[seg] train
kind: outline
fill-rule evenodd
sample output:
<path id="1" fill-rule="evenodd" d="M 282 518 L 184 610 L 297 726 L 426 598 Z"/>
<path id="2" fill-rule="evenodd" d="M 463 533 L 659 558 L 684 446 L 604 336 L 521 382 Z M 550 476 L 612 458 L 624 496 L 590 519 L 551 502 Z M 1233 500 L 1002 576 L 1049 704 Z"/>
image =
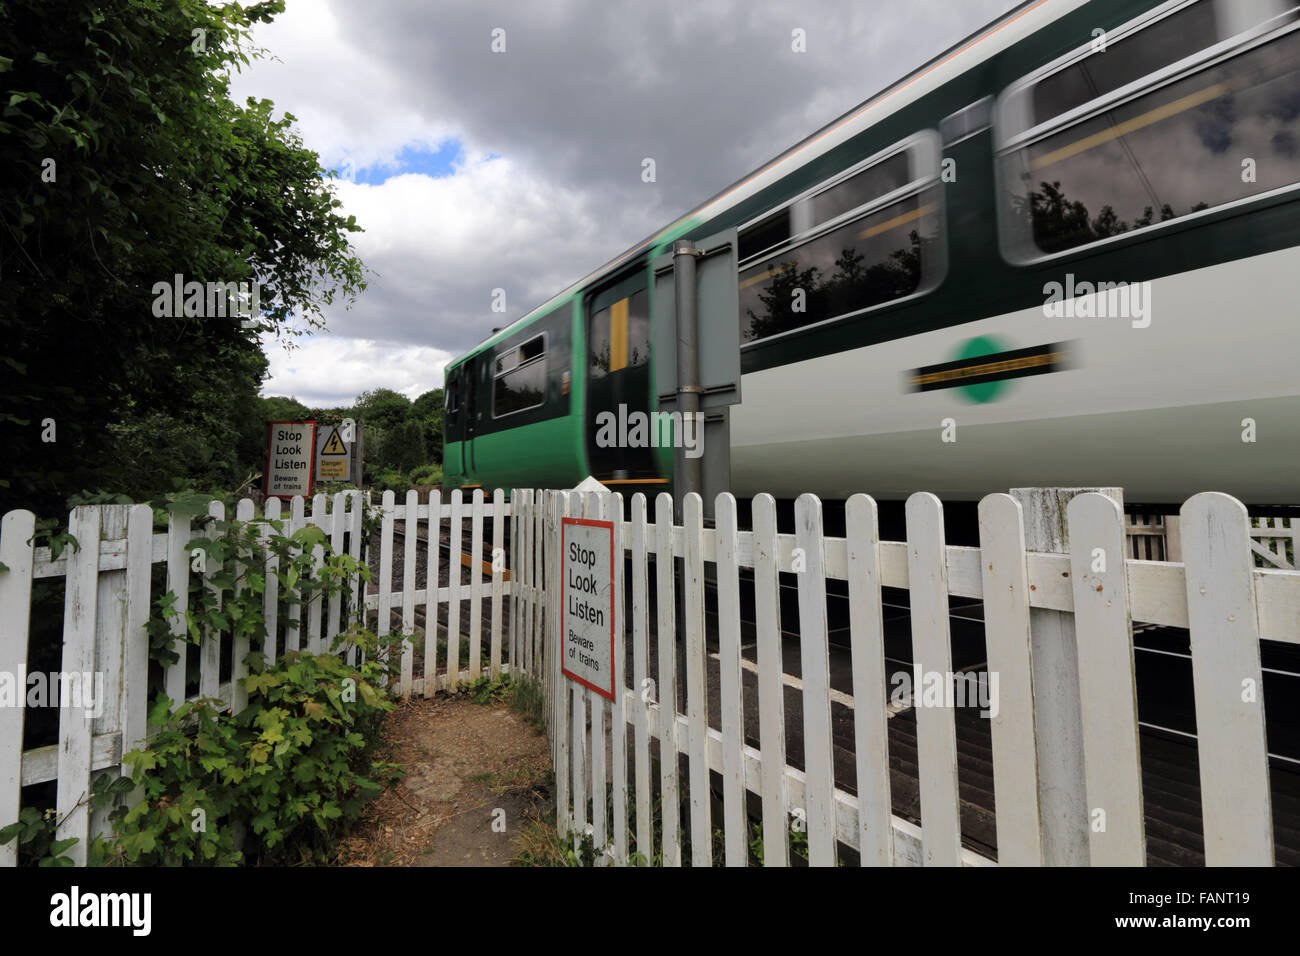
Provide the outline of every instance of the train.
<path id="1" fill-rule="evenodd" d="M 740 499 L 765 492 L 785 501 L 805 492 L 840 500 L 860 491 L 890 502 L 927 489 L 946 501 L 967 502 L 1016 486 L 1119 487 L 1127 501 L 1176 505 L 1201 490 L 1222 491 L 1256 506 L 1300 503 L 1300 6 L 1287 0 L 1033 0 L 1023 3 L 456 358 L 446 368 L 445 482 L 452 487 L 572 487 L 588 475 L 624 492 L 672 490 L 672 448 L 614 447 L 597 439 L 601 412 L 656 411 L 653 266 L 676 242 L 736 230 L 736 314 L 702 314 L 699 322 L 739 322 L 740 401 L 730 409 L 730 485 Z"/>

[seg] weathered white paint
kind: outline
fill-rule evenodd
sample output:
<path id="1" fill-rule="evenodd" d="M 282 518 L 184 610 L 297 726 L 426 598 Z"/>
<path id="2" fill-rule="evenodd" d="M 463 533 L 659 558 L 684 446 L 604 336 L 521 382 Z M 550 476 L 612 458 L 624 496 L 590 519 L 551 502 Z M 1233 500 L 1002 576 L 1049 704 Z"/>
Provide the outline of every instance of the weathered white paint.
<path id="1" fill-rule="evenodd" d="M 1273 865 L 1273 835 L 1256 602 L 1251 582 L 1253 563 L 1249 549 L 1249 521 L 1243 504 L 1219 493 L 1201 493 L 1188 500 L 1181 511 L 1200 771 L 1206 865 Z"/>
<path id="2" fill-rule="evenodd" d="M 498 561 L 498 555 L 504 555 L 504 521 L 505 513 L 504 494 L 502 489 L 498 488 L 493 492 L 492 509 L 491 624 L 489 649 L 490 665 L 490 677 L 494 680 L 499 679 L 501 671 L 502 629 L 501 610 L 504 576 L 504 561 Z M 431 532 L 430 543 L 430 551 L 437 549 Z M 432 630 L 436 631 L 436 625 Z"/>
<path id="3" fill-rule="evenodd" d="M 801 662 L 803 687 L 803 717 L 806 787 L 806 817 L 808 832 L 809 865 L 814 866 L 834 866 L 836 862 L 833 798 L 834 786 L 825 572 L 825 561 L 820 500 L 811 495 L 801 495 L 795 502 L 796 541 L 804 556 L 805 569 L 797 572 Z"/>
<path id="4" fill-rule="evenodd" d="M 679 769 L 674 747 L 665 747 L 663 741 L 675 741 L 677 704 L 676 631 L 676 600 L 673 561 L 673 499 L 666 492 L 656 496 L 654 535 L 657 585 L 655 610 L 658 628 L 657 639 L 659 686 L 658 721 L 653 724 L 656 735 L 661 742 L 660 759 L 662 808 L 662 854 L 665 867 L 681 866 Z"/>
<path id="5" fill-rule="evenodd" d="M 1137 694 L 1131 623 L 1124 598 L 1127 591 L 1123 513 L 1116 501 L 1099 493 L 1085 493 L 1074 498 L 1067 507 L 1076 631 L 1085 637 L 1077 645 L 1091 865 L 1144 866 L 1146 857 L 1138 729 Z"/>
<path id="6" fill-rule="evenodd" d="M 888 692 L 883 635 L 883 610 L 880 587 L 878 518 L 876 504 L 868 495 L 855 495 L 846 502 L 846 542 L 849 585 L 851 656 L 853 672 L 853 697 L 856 774 L 860 824 L 859 845 L 863 864 L 887 866 L 893 863 L 892 815 L 886 703 Z"/>
<path id="7" fill-rule="evenodd" d="M 938 675 L 945 683 L 951 679 L 952 667 L 948 609 L 948 585 L 942 505 L 933 494 L 919 492 L 906 499 L 906 518 L 914 666 L 913 695 L 922 696 L 925 681 Z M 961 842 L 954 712 L 950 706 L 916 706 L 916 719 L 923 856 L 925 865 L 955 866 L 960 858 Z"/>
<path id="8" fill-rule="evenodd" d="M 1025 556 L 1023 519 L 1020 504 L 1009 495 L 995 494 L 981 500 L 978 511 L 988 674 L 998 674 L 999 688 L 997 714 L 990 717 L 993 758 L 998 858 L 1001 865 L 1040 866 L 1043 862 L 1030 630 L 1029 587 Z"/>
<path id="9" fill-rule="evenodd" d="M 34 561 L 34 553 L 31 543 L 35 528 L 35 515 L 26 509 L 7 512 L 0 522 L 0 560 L 9 570 L 0 574 L 0 672 L 16 675 L 27 674 L 28 640 Z M 0 707 L 0 816 L 1 826 L 17 821 L 21 807 L 21 781 L 24 758 L 22 744 L 25 709 L 21 707 Z M 0 847 L 0 868 L 17 864 L 17 840 Z"/>
<path id="10" fill-rule="evenodd" d="M 755 606 L 762 778 L 760 787 L 763 819 L 764 866 L 787 867 L 789 862 L 788 815 L 790 806 L 787 801 L 784 769 L 786 765 L 784 706 L 784 687 L 782 676 L 780 604 L 776 546 L 777 528 L 775 502 L 772 496 L 763 494 L 753 500 L 753 561 L 755 585 Z"/>
<path id="11" fill-rule="evenodd" d="M 83 700 L 93 689 L 84 686 L 85 677 L 94 671 L 98 565 L 101 510 L 90 505 L 73 509 L 69 522 L 69 531 L 79 544 L 69 556 L 66 579 L 61 669 L 65 675 L 74 676 L 75 687 L 67 688 Z M 92 724 L 87 709 L 60 699 L 56 807 L 58 817 L 56 839 L 79 838 L 66 854 L 78 865 L 86 864 L 91 762 Z"/>
<path id="12" fill-rule="evenodd" d="M 712 863 L 712 829 L 708 767 L 706 761 L 708 709 L 706 695 L 705 624 L 702 501 L 699 495 L 693 493 L 685 496 L 683 507 L 683 526 L 686 537 L 684 565 L 684 627 L 686 638 L 685 658 L 687 702 L 690 732 L 689 783 L 692 867 L 709 867 Z"/>
<path id="13" fill-rule="evenodd" d="M 743 788 L 741 747 L 744 741 L 741 657 L 739 569 L 737 561 L 737 524 L 736 501 L 730 494 L 718 495 L 716 513 L 717 559 L 717 598 L 718 602 L 721 723 L 724 744 L 723 756 L 724 844 L 726 866 L 745 866 L 748 858 L 748 837 Z"/>

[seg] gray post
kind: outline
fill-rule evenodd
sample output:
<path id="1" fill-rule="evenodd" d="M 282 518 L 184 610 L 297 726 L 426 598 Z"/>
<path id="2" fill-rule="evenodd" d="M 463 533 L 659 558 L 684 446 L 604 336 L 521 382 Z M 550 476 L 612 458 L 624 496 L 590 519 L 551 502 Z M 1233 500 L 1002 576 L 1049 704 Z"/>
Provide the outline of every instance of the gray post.
<path id="1" fill-rule="evenodd" d="M 673 246 L 677 324 L 677 409 L 682 414 L 683 428 L 688 420 L 698 423 L 701 396 L 696 293 L 696 247 L 690 240 L 677 240 Z M 680 518 L 682 501 L 687 492 L 703 493 L 701 458 L 687 458 L 679 442 L 674 452 L 680 486 L 677 490 L 676 510 Z"/>
<path id="2" fill-rule="evenodd" d="M 1039 774 L 1039 795 L 1044 865 L 1054 866 L 1086 866 L 1090 863 L 1089 824 L 1084 767 L 1081 707 L 1075 622 L 1072 614 L 1048 609 L 1030 608 L 1030 628 L 1035 725 Z M 1012 488 L 1009 493 L 1022 506 L 1026 549 L 1032 551 L 1065 554 L 1070 550 L 1066 511 L 1070 499 L 1087 492 L 1100 492 L 1123 506 L 1122 488 Z"/>

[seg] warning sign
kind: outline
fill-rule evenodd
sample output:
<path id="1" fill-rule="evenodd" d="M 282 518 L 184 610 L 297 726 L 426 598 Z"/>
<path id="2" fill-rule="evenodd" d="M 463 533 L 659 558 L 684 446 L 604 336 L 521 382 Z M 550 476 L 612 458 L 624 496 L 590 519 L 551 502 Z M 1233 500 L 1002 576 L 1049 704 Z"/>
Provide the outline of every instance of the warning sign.
<path id="1" fill-rule="evenodd" d="M 316 459 L 316 480 L 321 481 L 347 481 L 352 474 L 352 456 L 351 448 L 356 445 L 345 440 L 345 432 L 338 426 L 332 426 L 322 429 L 319 435 Z M 350 423 L 344 423 L 351 432 Z"/>
<path id="2" fill-rule="evenodd" d="M 321 451 L 322 456 L 347 456 L 348 452 L 339 435 L 338 428 L 332 428 L 327 437 Z"/>
<path id="3" fill-rule="evenodd" d="M 571 518 L 564 518 L 562 535 L 562 587 L 561 632 L 563 636 L 562 671 L 568 677 L 611 700 L 615 699 L 613 674 L 614 634 L 613 605 L 613 522 Z"/>
<path id="4" fill-rule="evenodd" d="M 269 426 L 268 443 L 268 463 L 266 473 L 266 495 L 279 497 L 308 496 L 312 493 L 313 475 L 313 453 L 315 446 L 315 422 L 271 422 Z"/>

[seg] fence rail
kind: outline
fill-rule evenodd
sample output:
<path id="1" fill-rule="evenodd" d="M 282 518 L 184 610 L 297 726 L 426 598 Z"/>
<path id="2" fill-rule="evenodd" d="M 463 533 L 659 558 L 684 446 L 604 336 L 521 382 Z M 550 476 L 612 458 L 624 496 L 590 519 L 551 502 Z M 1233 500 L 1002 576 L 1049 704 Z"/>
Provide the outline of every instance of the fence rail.
<path id="1" fill-rule="evenodd" d="M 520 522 L 546 543 L 540 558 L 521 570 L 520 606 L 534 609 L 533 635 L 544 635 L 527 668 L 547 685 L 561 835 L 590 836 L 606 861 L 627 864 L 633 852 L 677 866 L 687 837 L 693 865 L 710 864 L 713 828 L 720 825 L 725 863 L 744 864 L 748 840 L 746 791 L 761 804 L 765 865 L 784 865 L 791 859 L 787 833 L 792 816 L 806 826 L 809 863 L 831 866 L 840 844 L 856 850 L 864 863 L 985 865 L 993 861 L 962 844 L 953 706 L 931 706 L 914 695 L 920 792 L 920 827 L 891 811 L 882 587 L 909 590 L 914 675 L 953 675 L 948 626 L 951 597 L 982 600 L 989 670 L 1000 677 L 1000 706 L 990 720 L 998 859 L 1002 863 L 1146 864 L 1132 625 L 1136 621 L 1190 630 L 1206 863 L 1272 865 L 1274 853 L 1259 641 L 1300 642 L 1300 572 L 1254 567 L 1258 533 L 1239 501 L 1217 493 L 1197 494 L 1180 511 L 1181 563 L 1128 558 L 1127 523 L 1117 502 L 1100 493 L 1078 494 L 1059 515 L 1025 513 L 1036 499 L 993 494 L 980 503 L 980 547 L 946 545 L 942 506 L 934 495 L 916 494 L 907 503 L 907 541 L 879 541 L 876 503 L 862 494 L 847 501 L 846 538 L 824 536 L 819 499 L 807 494 L 796 501 L 796 533 L 777 533 L 774 500 L 764 494 L 753 500 L 753 530 L 738 530 L 734 498 L 718 496 L 716 527 L 704 527 L 700 498 L 686 496 L 682 524 L 673 524 L 671 498 L 634 496 L 627 522 L 621 494 L 516 491 Z M 562 568 L 558 528 L 566 515 L 613 521 L 615 552 L 627 560 L 614 562 L 614 702 L 563 677 L 557 652 L 560 588 L 548 586 Z M 856 788 L 837 787 L 833 764 L 826 604 L 827 580 L 848 583 Z M 787 763 L 779 588 L 781 573 L 796 575 L 804 753 L 801 768 Z M 753 576 L 755 661 L 741 661 L 739 570 Z M 1025 529 L 1047 520 L 1064 532 L 1063 554 L 1028 549 Z M 757 747 L 746 740 L 742 670 L 757 670 Z M 657 790 L 666 808 L 687 794 L 680 833 L 676 813 L 664 812 L 658 843 L 652 839 L 650 797 Z M 1060 778 L 1071 782 L 1076 813 L 1064 820 L 1048 804 Z M 688 779 L 679 779 L 677 759 L 659 761 L 660 780 L 651 780 L 652 744 L 687 758 Z M 657 696 L 647 692 L 648 636 L 658 630 Z M 718 717 L 710 724 L 705 675 L 717 657 Z M 717 625 L 706 629 L 705 574 L 716 582 Z M 1077 700 L 1073 735 L 1058 711 L 1061 700 Z M 1064 647 L 1071 675 L 1042 670 Z M 721 820 L 715 820 L 710 773 L 721 778 Z M 685 673 L 678 673 L 675 641 L 684 645 Z M 685 679 L 685 709 L 678 709 L 677 681 Z"/>

